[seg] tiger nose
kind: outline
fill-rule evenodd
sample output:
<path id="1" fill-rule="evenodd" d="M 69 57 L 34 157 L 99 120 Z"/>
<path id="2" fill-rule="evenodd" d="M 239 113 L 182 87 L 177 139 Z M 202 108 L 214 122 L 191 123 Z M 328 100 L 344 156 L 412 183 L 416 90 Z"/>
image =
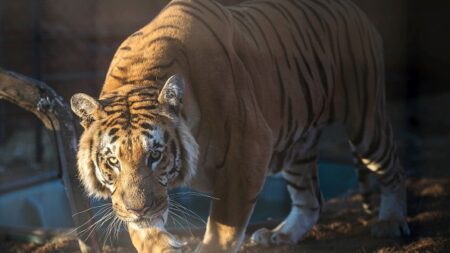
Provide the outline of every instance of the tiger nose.
<path id="1" fill-rule="evenodd" d="M 137 208 L 127 208 L 127 211 L 132 214 L 135 215 L 140 218 L 141 216 L 142 218 L 145 214 L 150 208 L 151 207 L 145 206 L 144 207 L 139 209 Z"/>

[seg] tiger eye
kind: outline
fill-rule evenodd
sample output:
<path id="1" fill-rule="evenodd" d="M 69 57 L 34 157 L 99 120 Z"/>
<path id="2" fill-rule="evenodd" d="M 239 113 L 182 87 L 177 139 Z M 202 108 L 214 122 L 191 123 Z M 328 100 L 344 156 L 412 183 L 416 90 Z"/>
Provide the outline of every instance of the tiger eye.
<path id="1" fill-rule="evenodd" d="M 117 165 L 118 161 L 118 159 L 114 157 L 109 157 L 107 160 L 110 165 Z"/>
<path id="2" fill-rule="evenodd" d="M 152 151 L 150 154 L 151 159 L 154 161 L 160 160 L 159 159 L 161 156 L 161 152 L 157 151 Z"/>

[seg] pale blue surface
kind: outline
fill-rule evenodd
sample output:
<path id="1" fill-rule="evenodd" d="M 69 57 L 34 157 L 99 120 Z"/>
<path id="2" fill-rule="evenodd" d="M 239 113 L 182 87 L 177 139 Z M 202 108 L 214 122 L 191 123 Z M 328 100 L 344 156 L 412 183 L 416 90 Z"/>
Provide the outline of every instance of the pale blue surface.
<path id="1" fill-rule="evenodd" d="M 69 205 L 64 190 L 63 186 L 59 180 L 55 180 L 37 185 L 23 189 L 23 190 L 11 192 L 0 195 L 0 226 L 25 226 L 32 227 L 53 228 L 70 227 L 73 225 Z"/>

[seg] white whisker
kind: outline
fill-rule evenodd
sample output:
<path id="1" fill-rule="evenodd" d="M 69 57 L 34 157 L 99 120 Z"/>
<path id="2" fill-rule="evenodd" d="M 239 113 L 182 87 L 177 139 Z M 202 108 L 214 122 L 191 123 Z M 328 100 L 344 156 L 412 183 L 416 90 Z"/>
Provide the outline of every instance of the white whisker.
<path id="1" fill-rule="evenodd" d="M 95 206 L 88 208 L 85 210 L 78 212 L 74 214 L 72 214 L 72 217 L 75 217 L 77 215 L 81 215 L 79 214 L 84 213 L 95 209 L 100 208 L 107 206 L 110 206 L 111 204 L 112 203 L 107 203 L 102 205 L 96 206 Z"/>
<path id="2" fill-rule="evenodd" d="M 203 197 L 215 200 L 219 200 L 221 199 L 212 196 L 205 193 L 198 192 L 192 191 L 186 191 L 188 192 L 184 192 L 170 193 L 169 196 L 173 197 L 171 196 L 181 195 L 181 197 L 188 196 L 194 196 Z"/>

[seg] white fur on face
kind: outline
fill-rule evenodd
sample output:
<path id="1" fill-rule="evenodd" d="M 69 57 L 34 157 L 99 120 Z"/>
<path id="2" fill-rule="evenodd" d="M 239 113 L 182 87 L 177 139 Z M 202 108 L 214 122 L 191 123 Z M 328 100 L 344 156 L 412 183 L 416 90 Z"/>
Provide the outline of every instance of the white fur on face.
<path id="1" fill-rule="evenodd" d="M 157 126 L 156 125 L 154 130 L 147 130 L 150 134 L 153 137 L 151 138 L 150 138 L 146 135 L 141 135 L 141 141 L 143 149 L 147 152 L 151 151 L 152 150 L 159 150 L 160 152 L 160 148 L 155 148 L 155 143 L 164 144 L 165 142 L 163 135 L 163 132 L 160 127 Z"/>
<path id="2" fill-rule="evenodd" d="M 99 149 L 102 151 L 106 150 L 110 150 L 113 156 L 117 157 L 118 145 L 115 144 L 119 142 L 117 140 L 113 145 L 111 142 L 112 137 L 106 134 L 104 134 L 101 138 Z M 107 181 L 101 171 L 100 166 L 101 165 L 97 164 L 97 159 L 94 159 L 95 173 L 95 175 L 100 183 L 104 186 L 110 190 L 110 192 L 114 192 L 116 188 L 114 184 L 107 184 L 101 183 Z M 118 168 L 113 168 L 114 172 L 117 176 L 120 172 Z M 101 152 L 99 153 L 103 153 L 105 152 Z"/>
<path id="3" fill-rule="evenodd" d="M 151 151 L 158 151 L 162 153 L 165 142 L 163 135 L 163 132 L 161 128 L 157 126 L 156 125 L 154 130 L 147 130 L 152 138 L 151 138 L 147 135 L 144 134 L 140 136 L 140 141 L 141 139 L 142 146 L 145 152 L 148 153 Z M 160 161 L 157 161 L 152 164 L 151 171 L 155 171 L 159 162 Z"/>

